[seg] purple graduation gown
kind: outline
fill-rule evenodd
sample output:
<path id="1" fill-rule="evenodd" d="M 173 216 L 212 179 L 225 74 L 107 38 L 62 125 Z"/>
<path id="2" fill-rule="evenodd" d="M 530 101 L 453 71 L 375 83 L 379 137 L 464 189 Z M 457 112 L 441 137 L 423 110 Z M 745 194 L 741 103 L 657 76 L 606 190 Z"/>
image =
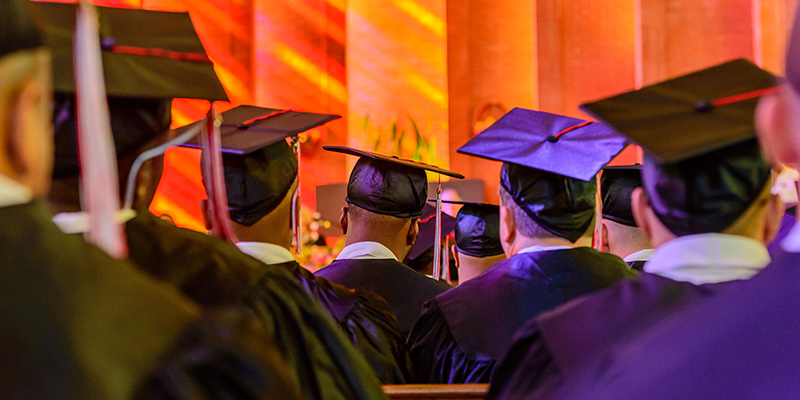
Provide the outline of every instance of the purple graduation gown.
<path id="1" fill-rule="evenodd" d="M 439 296 L 429 304 L 409 336 L 408 343 L 416 382 L 425 383 L 474 383 L 489 382 L 496 363 L 506 355 L 515 332 L 530 318 L 584 294 L 608 287 L 625 277 L 632 277 L 636 274 L 618 257 L 586 247 L 519 254 L 495 264 L 479 276 Z"/>

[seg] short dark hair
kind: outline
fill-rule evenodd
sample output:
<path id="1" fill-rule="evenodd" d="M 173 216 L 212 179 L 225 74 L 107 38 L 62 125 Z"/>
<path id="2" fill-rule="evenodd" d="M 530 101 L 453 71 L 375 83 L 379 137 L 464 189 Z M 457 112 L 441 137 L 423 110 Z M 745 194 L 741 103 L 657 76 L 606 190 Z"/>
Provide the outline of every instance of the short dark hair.
<path id="1" fill-rule="evenodd" d="M 377 229 L 383 229 L 398 230 L 402 229 L 405 223 L 417 217 L 399 217 L 381 214 L 370 211 L 349 202 L 347 210 L 348 217 L 352 223 Z"/>

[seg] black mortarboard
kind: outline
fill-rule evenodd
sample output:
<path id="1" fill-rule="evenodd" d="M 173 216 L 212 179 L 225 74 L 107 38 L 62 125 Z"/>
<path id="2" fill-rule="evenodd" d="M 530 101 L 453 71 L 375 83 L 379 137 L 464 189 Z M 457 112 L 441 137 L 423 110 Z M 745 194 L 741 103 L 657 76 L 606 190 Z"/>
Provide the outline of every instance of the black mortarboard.
<path id="1" fill-rule="evenodd" d="M 177 98 L 192 98 L 212 100 L 229 100 L 214 71 L 213 64 L 208 57 L 195 31 L 188 13 L 160 12 L 136 9 L 97 7 L 102 50 L 102 58 L 107 94 L 112 97 L 168 99 Z M 73 37 L 76 9 L 74 4 L 64 4 L 33 2 L 31 6 L 34 19 L 42 32 L 45 44 L 52 50 L 54 90 L 58 92 L 74 92 L 73 59 Z"/>
<path id="2" fill-rule="evenodd" d="M 625 225 L 633 227 L 637 226 L 633 216 L 631 205 L 631 196 L 634 189 L 642 186 L 640 165 L 633 165 L 631 166 L 622 166 L 608 167 L 604 168 L 601 177 L 601 182 L 602 214 L 603 218 Z"/>
<path id="3" fill-rule="evenodd" d="M 427 199 L 427 177 L 425 171 L 429 171 L 456 178 L 463 179 L 462 175 L 431 165 L 418 162 L 340 146 L 323 146 L 325 150 L 342 153 L 359 157 L 349 179 L 346 201 L 371 212 L 403 218 L 420 216 Z"/>
<path id="4" fill-rule="evenodd" d="M 755 137 L 754 124 L 754 112 L 759 97 L 772 92 L 776 82 L 775 77 L 746 60 L 736 60 L 627 93 L 582 106 L 583 109 L 604 121 L 644 148 L 648 162 L 643 165 L 641 172 L 643 184 L 655 213 L 666 227 L 678 236 L 709 232 L 721 232 L 735 222 L 761 193 L 770 176 L 770 169 L 763 159 Z"/>
<path id="5" fill-rule="evenodd" d="M 497 205 L 478 203 L 463 202 L 464 206 L 459 211 L 456 218 L 455 235 L 457 248 L 459 252 L 466 255 L 480 258 L 500 255 L 504 253 L 500 240 L 499 225 L 499 209 Z"/>
<path id="6" fill-rule="evenodd" d="M 341 117 L 337 115 L 322 114 L 265 108 L 246 105 L 241 105 L 220 114 L 223 119 L 220 128 L 222 152 L 227 153 L 245 155 L 264 148 L 269 145 L 306 131 Z M 186 143 L 187 147 L 201 148 L 199 139 L 195 138 Z M 195 124 L 176 129 L 176 134 L 180 134 Z"/>
<path id="7" fill-rule="evenodd" d="M 696 72 L 602 100 L 582 105 L 581 109 L 609 125 L 642 147 L 651 159 L 660 162 L 674 162 L 694 157 L 754 137 L 754 109 L 761 95 L 773 92 L 776 86 L 776 77 L 747 60 L 738 59 Z"/>
<path id="8" fill-rule="evenodd" d="M 101 39 L 103 68 L 112 130 L 117 156 L 124 156 L 139 148 L 146 142 L 167 132 L 171 121 L 171 98 L 194 98 L 212 100 L 228 100 L 187 13 L 171 13 L 132 9 L 97 7 Z M 77 175 L 79 169 L 77 153 L 73 67 L 73 37 L 76 9 L 74 4 L 64 4 L 32 2 L 31 9 L 36 23 L 42 31 L 45 44 L 53 53 L 54 101 L 54 178 Z"/>
<path id="9" fill-rule="evenodd" d="M 502 167 L 500 184 L 532 220 L 551 233 L 574 242 L 585 233 L 591 224 L 594 216 L 596 188 L 595 174 L 625 148 L 626 140 L 611 129 L 601 124 L 549 113 L 515 108 L 484 131 L 459 148 L 458 152 L 504 162 Z"/>
<path id="10" fill-rule="evenodd" d="M 31 18 L 28 6 L 31 1 L 25 0 L 5 0 L 0 2 L 0 57 L 18 51 L 34 49 L 42 46 L 42 39 Z"/>
<path id="11" fill-rule="evenodd" d="M 435 227 L 436 220 L 435 216 L 437 208 L 426 203 L 420 216 L 419 233 L 407 257 L 412 260 L 415 259 L 425 252 L 433 248 L 436 241 L 435 237 L 436 225 Z M 455 230 L 456 219 L 446 213 L 441 213 L 441 232 L 439 240 L 443 239 Z"/>
<path id="12" fill-rule="evenodd" d="M 297 177 L 298 171 L 298 161 L 296 155 L 286 139 L 340 117 L 336 115 L 330 115 L 272 109 L 246 105 L 242 105 L 221 113 L 222 121 L 220 128 L 223 165 L 230 218 L 239 224 L 250 226 L 274 210 L 285 198 Z M 179 135 L 197 124 L 205 122 L 200 121 L 175 130 L 175 135 Z M 189 147 L 201 147 L 197 138 L 183 145 Z"/>

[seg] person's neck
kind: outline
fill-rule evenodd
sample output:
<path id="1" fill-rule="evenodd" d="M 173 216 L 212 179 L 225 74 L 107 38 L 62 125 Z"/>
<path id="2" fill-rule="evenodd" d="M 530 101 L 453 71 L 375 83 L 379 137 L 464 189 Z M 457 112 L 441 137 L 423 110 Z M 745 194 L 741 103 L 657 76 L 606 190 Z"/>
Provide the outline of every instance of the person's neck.
<path id="1" fill-rule="evenodd" d="M 572 248 L 579 247 L 591 247 L 591 237 L 585 236 L 578 239 L 574 243 L 564 238 L 534 238 L 522 236 L 518 232 L 515 240 L 509 246 L 507 253 L 509 257 L 515 255 L 520 251 L 526 248 L 534 246 L 548 247 L 553 246 L 564 246 Z"/>
<path id="2" fill-rule="evenodd" d="M 371 232 L 354 230 L 355 231 L 349 231 L 346 236 L 345 246 L 362 242 L 376 242 L 381 244 L 390 250 L 398 260 L 403 260 L 405 257 L 409 247 L 405 242 L 401 242 L 398 240 L 388 238 L 384 235 L 375 234 L 375 232 Z"/>
<path id="3" fill-rule="evenodd" d="M 291 230 L 278 230 L 281 232 L 275 232 L 274 230 L 262 229 L 237 229 L 235 232 L 237 239 L 241 242 L 253 242 L 273 244 L 284 248 L 290 250 L 292 246 Z"/>

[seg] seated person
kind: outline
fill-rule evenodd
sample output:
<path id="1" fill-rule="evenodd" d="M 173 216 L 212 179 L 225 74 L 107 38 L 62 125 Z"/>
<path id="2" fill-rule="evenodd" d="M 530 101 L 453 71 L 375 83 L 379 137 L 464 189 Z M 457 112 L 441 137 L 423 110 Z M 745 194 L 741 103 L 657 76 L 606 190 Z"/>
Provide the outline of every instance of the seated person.
<path id="1" fill-rule="evenodd" d="M 270 114 L 274 110 L 248 106 L 241 106 L 222 113 L 223 123 L 222 130 L 223 166 L 228 204 L 228 217 L 238 242 L 236 246 L 245 253 L 266 264 L 288 270 L 299 284 L 326 310 L 365 358 L 383 384 L 403 384 L 408 374 L 405 338 L 400 332 L 395 317 L 386 301 L 373 293 L 360 289 L 350 289 L 314 275 L 296 262 L 290 250 L 292 239 L 292 203 L 298 184 L 298 160 L 291 146 L 286 142 L 285 133 L 270 129 L 267 125 L 280 119 L 280 115 L 253 123 L 253 131 L 227 127 Z M 230 134 L 240 136 L 245 132 L 249 133 L 261 148 L 249 146 L 251 152 L 243 154 L 236 153 L 244 150 L 237 147 Z M 326 116 L 307 113 L 291 112 L 283 117 L 303 121 L 313 119 L 314 126 Z M 212 228 L 206 200 L 202 207 L 208 229 Z M 207 169 L 202 169 L 203 176 L 207 178 Z M 275 134 L 263 134 L 267 129 Z M 298 126 L 288 125 L 295 131 Z M 207 195 L 212 195 L 206 187 Z"/>
<path id="2" fill-rule="evenodd" d="M 380 383 L 363 358 L 344 337 L 323 309 L 295 281 L 294 277 L 284 268 L 265 268 L 264 264 L 244 254 L 235 246 L 209 235 L 176 227 L 152 215 L 147 209 L 161 174 L 162 161 L 161 157 L 148 161 L 137 179 L 132 210 L 125 211 L 125 228 L 130 260 L 140 270 L 175 287 L 203 307 L 236 306 L 247 305 L 256 315 L 267 335 L 275 340 L 279 353 L 286 360 L 283 370 L 300 390 L 303 398 L 314 399 L 383 397 Z M 167 141 L 170 122 L 171 98 L 196 96 L 213 100 L 225 95 L 215 75 L 211 64 L 205 65 L 205 70 L 191 61 L 170 60 L 169 71 L 154 61 L 155 67 L 143 60 L 162 60 L 157 55 L 137 56 L 146 72 L 145 76 L 110 74 L 107 86 L 111 128 L 116 148 L 119 176 L 127 178 L 136 159 L 145 151 Z M 55 97 L 54 134 L 56 159 L 51 204 L 60 211 L 79 211 L 80 205 L 75 108 L 72 81 L 62 82 Z M 163 26 L 188 26 L 188 15 L 138 10 L 104 8 L 99 10 L 110 17 L 99 19 L 105 22 L 133 18 L 130 23 L 138 27 L 156 20 Z M 52 24 L 66 22 L 58 16 L 74 14 L 74 5 L 36 3 L 42 17 Z M 85 215 L 57 215 L 61 227 L 71 233 L 83 232 Z M 147 48 L 163 38 L 153 31 L 154 36 L 119 37 L 133 46 Z M 71 52 L 61 51 L 54 61 L 54 69 L 62 70 L 71 66 Z M 204 53 L 200 42 L 193 30 L 187 29 L 181 41 L 196 46 L 188 49 Z M 185 46 L 173 49 L 176 34 L 173 28 L 170 43 L 157 43 L 168 50 L 187 51 Z M 160 77 L 171 82 L 165 88 L 161 81 L 152 77 Z M 137 98 L 128 95 L 132 85 L 137 91 Z M 106 57 L 124 57 L 129 55 L 110 54 Z M 65 40 L 60 35 L 47 41 Z M 118 63 L 105 63 L 107 70 Z M 178 15 L 186 19 L 174 23 Z M 72 44 L 67 36 L 66 45 Z"/>
<path id="3" fill-rule="evenodd" d="M 642 187 L 633 190 L 632 203 L 635 220 L 657 249 L 635 281 L 625 281 L 607 290 L 586 296 L 532 320 L 517 333 L 517 340 L 495 376 L 489 398 L 545 398 L 585 369 L 605 376 L 606 363 L 613 358 L 618 348 L 623 348 L 667 319 L 695 303 L 724 292 L 759 273 L 771 261 L 765 246 L 774 237 L 782 209 L 781 199 L 771 193 L 771 170 L 763 158 L 754 135 L 752 121 L 756 100 L 738 103 L 735 119 L 723 113 L 704 114 L 708 122 L 689 129 L 669 127 L 647 119 L 663 110 L 662 104 L 641 105 L 640 98 L 658 93 L 669 93 L 672 86 L 693 87 L 706 96 L 724 97 L 771 87 L 775 78 L 747 60 L 738 60 L 585 106 L 590 111 L 642 145 L 648 156 L 642 168 Z M 622 120 L 634 115 L 641 119 L 635 124 L 625 124 Z M 675 143 L 686 143 L 685 147 L 675 152 Z M 701 324 L 701 319 L 685 325 Z M 698 140 L 708 141 L 704 148 Z M 750 132 L 742 138 L 741 131 Z"/>
<path id="4" fill-rule="evenodd" d="M 456 217 L 455 236 L 456 244 L 452 245 L 450 249 L 459 272 L 459 285 L 474 278 L 496 263 L 506 259 L 500 239 L 499 228 L 499 207 L 495 205 L 465 202 L 459 211 Z"/>
<path id="5" fill-rule="evenodd" d="M 622 257 L 634 270 L 641 271 L 645 263 L 653 252 L 651 243 L 649 239 L 636 224 L 631 207 L 631 195 L 634 189 L 641 186 L 640 166 L 631 166 L 629 167 L 608 167 L 603 170 L 601 177 L 602 218 L 602 229 L 601 238 L 604 251 Z"/>
<path id="6" fill-rule="evenodd" d="M 3 355 L 0 389 L 4 398 L 25 399 L 132 399 L 175 398 L 235 399 L 276 398 L 300 399 L 299 390 L 285 372 L 286 361 L 280 354 L 276 342 L 253 323 L 252 316 L 231 309 L 218 315 L 202 314 L 197 306 L 170 287 L 145 276 L 124 260 L 117 260 L 77 236 L 63 234 L 53 222 L 41 198 L 47 193 L 53 164 L 52 150 L 50 57 L 31 20 L 28 0 L 7 0 L 0 3 L 0 133 L 0 242 L 6 251 L 0 252 L 0 351 Z"/>
<path id="7" fill-rule="evenodd" d="M 503 160 L 500 181 L 499 235 L 507 260 L 498 262 L 482 274 L 437 297 L 429 303 L 408 338 L 416 382 L 424 383 L 476 383 L 489 382 L 496 364 L 507 352 L 515 331 L 528 319 L 578 296 L 610 286 L 621 279 L 636 276 L 619 257 L 603 253 L 591 248 L 593 227 L 595 217 L 596 173 L 625 147 L 624 140 L 602 125 L 589 123 L 568 117 L 516 108 L 458 150 L 468 154 Z M 564 164 L 563 158 L 579 149 L 577 144 L 591 148 L 586 157 Z M 536 148 L 550 152 L 539 154 Z"/>
<path id="8" fill-rule="evenodd" d="M 342 230 L 346 237 L 346 245 L 331 264 L 319 270 L 315 274 L 348 287 L 364 289 L 378 294 L 388 302 L 398 319 L 401 332 L 406 334 L 419 316 L 424 302 L 447 290 L 442 284 L 415 271 L 399 261 L 405 258 L 416 239 L 419 231 L 419 218 L 427 200 L 427 170 L 443 173 L 450 173 L 427 165 L 341 147 L 326 147 L 326 149 L 360 156 L 351 174 L 347 188 L 347 204 L 340 219 Z"/>

